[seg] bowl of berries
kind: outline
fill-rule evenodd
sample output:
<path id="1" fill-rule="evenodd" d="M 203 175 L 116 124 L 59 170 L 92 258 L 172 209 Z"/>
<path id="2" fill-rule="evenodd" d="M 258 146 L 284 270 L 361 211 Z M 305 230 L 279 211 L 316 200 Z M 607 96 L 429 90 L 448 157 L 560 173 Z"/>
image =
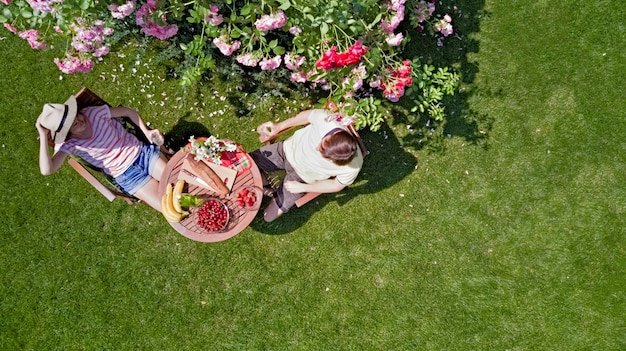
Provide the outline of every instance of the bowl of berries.
<path id="1" fill-rule="evenodd" d="M 215 198 L 207 198 L 204 202 L 194 213 L 196 217 L 197 226 L 199 226 L 209 233 L 218 233 L 224 231 L 228 225 L 230 217 L 230 213 L 229 209 L 225 203 L 219 199 Z"/>
<path id="2" fill-rule="evenodd" d="M 250 211 L 257 210 L 261 204 L 263 192 L 260 188 L 253 186 L 245 186 L 235 190 L 233 193 L 236 197 L 235 202 L 238 207 Z"/>

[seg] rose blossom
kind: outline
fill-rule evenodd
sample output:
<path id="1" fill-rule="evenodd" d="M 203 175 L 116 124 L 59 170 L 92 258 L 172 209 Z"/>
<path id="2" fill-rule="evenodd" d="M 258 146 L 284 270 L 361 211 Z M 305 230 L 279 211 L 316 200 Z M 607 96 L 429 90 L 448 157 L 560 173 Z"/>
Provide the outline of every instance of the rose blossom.
<path id="1" fill-rule="evenodd" d="M 219 9 L 220 8 L 216 5 L 213 4 L 209 6 L 210 13 L 206 16 L 205 21 L 209 22 L 211 25 L 216 26 L 220 25 L 224 21 L 223 16 L 218 14 Z"/>
<path id="2" fill-rule="evenodd" d="M 112 17 L 118 19 L 122 19 L 128 16 L 134 11 L 135 7 L 136 4 L 134 0 L 130 0 L 125 3 L 126 4 L 121 5 L 113 4 L 108 5 L 107 9 L 112 12 L 111 13 Z"/>
<path id="3" fill-rule="evenodd" d="M 293 55 L 289 53 L 288 52 L 285 56 L 284 60 L 285 64 L 286 67 L 291 70 L 295 70 L 299 68 L 300 66 L 306 62 L 306 58 L 297 54 Z"/>
<path id="4" fill-rule="evenodd" d="M 96 49 L 93 53 L 94 56 L 96 57 L 100 57 L 104 56 L 109 53 L 109 47 L 107 46 L 103 46 L 101 47 Z"/>
<path id="5" fill-rule="evenodd" d="M 393 102 L 397 102 L 405 93 L 405 87 L 412 85 L 412 80 L 411 76 L 412 72 L 411 63 L 409 60 L 404 60 L 399 68 L 393 70 L 388 78 L 386 78 L 382 83 L 380 77 L 377 77 L 375 82 L 370 82 L 370 86 L 379 88 L 383 90 L 383 93 L 387 99 Z M 390 71 L 394 68 L 390 67 L 388 71 Z"/>
<path id="6" fill-rule="evenodd" d="M 67 74 L 70 74 L 78 72 L 83 73 L 87 73 L 93 68 L 94 64 L 92 60 L 88 58 L 77 57 L 71 56 L 67 54 L 65 59 L 62 61 L 58 58 L 54 58 L 54 62 L 61 71 Z"/>
<path id="7" fill-rule="evenodd" d="M 416 16 L 415 18 L 418 23 L 420 23 L 427 19 L 430 15 L 432 15 L 435 9 L 435 7 L 434 0 L 431 2 L 421 1 L 417 3 L 414 9 Z"/>
<path id="8" fill-rule="evenodd" d="M 394 35 L 391 34 L 386 37 L 386 42 L 391 46 L 396 46 L 400 45 L 403 39 L 403 35 L 402 33 L 398 33 Z"/>
<path id="9" fill-rule="evenodd" d="M 275 69 L 279 67 L 282 61 L 282 60 L 281 56 L 275 56 L 274 58 L 268 59 L 270 58 L 265 58 L 259 63 L 259 67 L 263 70 L 270 70 Z"/>
<path id="10" fill-rule="evenodd" d="M 441 32 L 444 37 L 449 35 L 453 33 L 453 28 L 451 22 L 452 20 L 450 16 L 446 14 L 443 19 L 442 19 L 436 23 L 434 27 L 435 31 L 437 31 Z"/>
<path id="11" fill-rule="evenodd" d="M 360 41 L 356 41 L 354 45 L 353 45 L 345 52 L 337 54 L 336 52 L 338 49 L 334 46 L 329 50 L 323 53 L 323 57 L 316 62 L 316 66 L 325 70 L 329 70 L 333 68 L 338 68 L 355 64 L 359 62 L 361 57 L 369 50 L 361 45 Z"/>
<path id="12" fill-rule="evenodd" d="M 148 0 L 147 3 L 141 6 L 136 15 L 136 23 L 141 27 L 141 31 L 147 35 L 151 35 L 163 40 L 167 39 L 177 34 L 179 28 L 175 25 L 157 25 L 150 16 L 156 8 L 156 0 Z M 162 18 L 163 22 L 166 21 L 165 13 Z"/>
<path id="13" fill-rule="evenodd" d="M 268 31 L 280 28 L 286 24 L 287 20 L 286 16 L 282 10 L 278 10 L 276 13 L 269 15 L 264 15 L 259 19 L 255 21 L 255 25 L 258 30 L 263 31 Z"/>
<path id="14" fill-rule="evenodd" d="M 5 23 L 3 24 L 6 29 L 14 33 L 17 33 L 17 29 L 9 24 L 7 23 Z"/>
<path id="15" fill-rule="evenodd" d="M 316 62 L 316 66 L 323 69 L 324 70 L 329 70 L 333 68 L 334 68 L 334 62 L 336 58 L 336 55 L 337 47 L 333 46 L 331 49 L 323 53 L 322 58 L 320 59 Z"/>
<path id="16" fill-rule="evenodd" d="M 402 5 L 396 12 L 392 17 L 389 23 L 384 20 L 381 21 L 380 26 L 383 30 L 388 32 L 393 33 L 395 30 L 404 19 L 404 5 Z"/>
<path id="17" fill-rule="evenodd" d="M 388 92 L 390 93 L 385 93 L 385 96 L 389 101 L 394 102 L 398 102 L 400 97 L 404 94 L 403 93 L 399 95 L 393 92 Z"/>
<path id="18" fill-rule="evenodd" d="M 255 67 L 258 63 L 259 62 L 259 58 L 255 55 L 251 53 L 247 53 L 245 54 L 241 54 L 236 57 L 236 61 L 243 65 L 251 67 Z"/>
<path id="19" fill-rule="evenodd" d="M 37 30 L 33 29 L 28 29 L 30 30 L 23 31 L 18 33 L 19 37 L 26 40 L 33 49 L 40 49 L 42 50 L 46 48 L 46 44 L 37 40 L 40 38 L 40 34 Z"/>
<path id="20" fill-rule="evenodd" d="M 392 0 L 390 5 L 388 5 L 389 9 L 394 10 L 392 11 L 397 11 L 401 8 L 403 8 L 405 3 L 406 3 L 406 0 Z"/>
<path id="21" fill-rule="evenodd" d="M 55 3 L 59 3 L 64 1 L 62 0 L 26 0 L 33 10 L 35 10 L 39 11 L 43 13 L 49 13 L 53 11 L 54 9 L 53 7 Z"/>
<path id="22" fill-rule="evenodd" d="M 71 23 L 70 26 L 76 33 L 72 39 L 71 46 L 78 51 L 92 53 L 96 57 L 101 57 L 105 55 L 109 52 L 109 47 L 104 44 L 104 35 L 110 35 L 113 33 L 113 29 L 104 27 L 104 22 L 99 20 L 95 22 L 93 26 L 89 28 L 83 27 L 83 22 L 79 17 L 76 23 Z"/>
<path id="23" fill-rule="evenodd" d="M 231 39 L 225 34 L 221 36 L 213 39 L 213 43 L 220 51 L 223 55 L 228 56 L 232 55 L 233 52 L 240 48 L 241 44 L 241 42 L 237 40 L 232 42 L 230 45 L 227 40 Z"/>
<path id="24" fill-rule="evenodd" d="M 294 82 L 303 83 L 307 81 L 306 75 L 302 72 L 300 71 L 298 72 L 292 72 L 290 76 L 290 80 Z"/>

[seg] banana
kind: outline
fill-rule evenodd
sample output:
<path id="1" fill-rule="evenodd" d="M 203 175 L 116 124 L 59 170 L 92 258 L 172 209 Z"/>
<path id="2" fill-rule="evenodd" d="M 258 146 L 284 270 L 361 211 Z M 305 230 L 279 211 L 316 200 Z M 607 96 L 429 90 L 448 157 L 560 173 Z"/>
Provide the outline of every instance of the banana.
<path id="1" fill-rule="evenodd" d="M 168 222 L 177 222 L 181 219 L 177 218 L 180 217 L 175 215 L 172 212 L 168 211 L 167 203 L 168 197 L 167 195 L 163 195 L 162 200 L 161 198 L 162 213 Z"/>
<path id="2" fill-rule="evenodd" d="M 183 217 L 182 213 L 177 212 L 173 207 L 172 198 L 173 189 L 171 183 L 167 183 L 166 192 L 163 196 L 161 200 L 162 212 L 165 218 L 170 222 L 179 222 Z"/>
<path id="3" fill-rule="evenodd" d="M 171 201 L 173 202 L 173 206 L 176 211 L 176 212 L 183 213 L 183 211 L 182 207 L 180 203 L 180 196 L 183 190 L 184 184 L 185 186 L 185 182 L 183 179 L 179 179 L 173 189 L 172 197 Z"/>
<path id="4" fill-rule="evenodd" d="M 162 199 L 162 211 L 163 215 L 166 219 L 169 222 L 173 222 L 175 223 L 180 221 L 181 219 L 181 215 L 176 213 L 172 211 L 171 207 L 168 207 L 169 197 L 168 195 L 164 195 Z"/>

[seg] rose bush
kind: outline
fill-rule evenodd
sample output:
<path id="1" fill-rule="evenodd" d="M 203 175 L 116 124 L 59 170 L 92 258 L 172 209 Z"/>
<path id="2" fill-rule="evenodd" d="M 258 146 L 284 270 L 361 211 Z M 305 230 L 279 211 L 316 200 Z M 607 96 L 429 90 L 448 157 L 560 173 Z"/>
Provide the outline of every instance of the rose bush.
<path id="1" fill-rule="evenodd" d="M 445 94 L 453 94 L 458 79 L 456 74 L 444 67 L 438 68 L 422 63 L 418 58 L 402 59 L 402 49 L 411 36 L 419 32 L 430 33 L 440 46 L 454 31 L 450 14 L 436 13 L 434 0 L 259 0 L 225 0 L 184 2 L 176 0 L 119 1 L 112 3 L 90 0 L 1 0 L 0 20 L 6 29 L 26 40 L 33 49 L 53 48 L 63 53 L 53 61 L 64 73 L 87 72 L 111 50 L 112 37 L 116 29 L 134 27 L 144 35 L 171 42 L 182 50 L 185 62 L 191 62 L 179 76 L 183 85 L 193 84 L 215 67 L 216 58 L 233 60 L 245 70 L 271 71 L 284 69 L 292 84 L 305 84 L 326 93 L 319 102 L 335 112 L 334 117 L 343 123 L 376 130 L 385 120 L 385 102 L 397 102 L 402 98 L 411 102 L 413 112 L 427 114 L 436 120 L 444 119 L 444 109 L 441 102 Z"/>

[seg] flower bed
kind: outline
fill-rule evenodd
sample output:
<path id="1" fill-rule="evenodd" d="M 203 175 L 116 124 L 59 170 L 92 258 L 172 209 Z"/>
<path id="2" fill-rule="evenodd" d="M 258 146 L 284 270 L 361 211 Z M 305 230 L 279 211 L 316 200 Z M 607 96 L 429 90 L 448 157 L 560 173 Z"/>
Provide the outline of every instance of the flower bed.
<path id="1" fill-rule="evenodd" d="M 0 20 L 6 29 L 17 34 L 37 50 L 53 47 L 63 52 L 54 61 L 64 73 L 88 72 L 109 53 L 116 28 L 137 28 L 139 33 L 176 44 L 185 56 L 184 62 L 195 63 L 181 72 L 180 79 L 184 85 L 193 84 L 215 67 L 216 58 L 233 60 L 245 70 L 260 72 L 282 70 L 293 84 L 305 84 L 324 93 L 321 103 L 334 107 L 335 118 L 342 123 L 375 130 L 386 120 L 386 109 L 382 107 L 381 102 L 396 102 L 403 98 L 413 105 L 412 112 L 426 114 L 438 121 L 444 119 L 444 109 L 441 102 L 445 94 L 453 94 L 458 77 L 445 67 L 437 68 L 423 63 L 417 58 L 402 59 L 402 50 L 411 35 L 428 32 L 441 45 L 454 32 L 452 16 L 444 13 L 437 14 L 434 2 L 410 0 L 357 0 L 349 2 L 332 0 L 251 0 L 202 2 L 173 0 L 123 1 L 111 4 L 86 0 L 0 0 Z M 267 78 L 260 74 L 257 79 Z"/>

